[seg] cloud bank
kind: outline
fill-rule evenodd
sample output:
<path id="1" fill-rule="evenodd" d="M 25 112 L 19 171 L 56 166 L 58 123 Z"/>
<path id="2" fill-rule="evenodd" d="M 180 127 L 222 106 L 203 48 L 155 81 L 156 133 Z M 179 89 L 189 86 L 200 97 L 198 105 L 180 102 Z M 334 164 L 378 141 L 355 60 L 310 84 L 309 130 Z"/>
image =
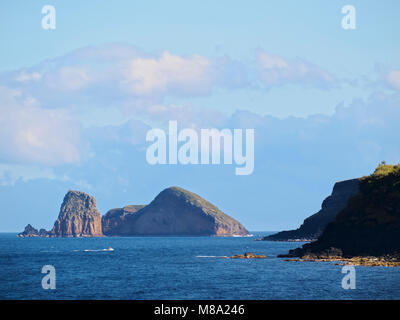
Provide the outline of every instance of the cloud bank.
<path id="1" fill-rule="evenodd" d="M 0 86 L 0 158 L 3 163 L 28 163 L 48 165 L 67 164 L 71 164 L 80 162 L 82 155 L 81 130 L 79 121 L 72 119 L 66 110 L 60 109 L 55 110 L 42 108 L 38 102 L 34 98 L 24 95 L 19 91 Z"/>
<path id="2" fill-rule="evenodd" d="M 281 86 L 286 84 L 309 85 L 327 89 L 335 85 L 336 81 L 333 75 L 322 68 L 301 59 L 291 60 L 285 59 L 279 56 L 271 55 L 264 51 L 259 51 L 258 56 L 258 62 L 261 81 L 265 83 L 268 86 Z"/>

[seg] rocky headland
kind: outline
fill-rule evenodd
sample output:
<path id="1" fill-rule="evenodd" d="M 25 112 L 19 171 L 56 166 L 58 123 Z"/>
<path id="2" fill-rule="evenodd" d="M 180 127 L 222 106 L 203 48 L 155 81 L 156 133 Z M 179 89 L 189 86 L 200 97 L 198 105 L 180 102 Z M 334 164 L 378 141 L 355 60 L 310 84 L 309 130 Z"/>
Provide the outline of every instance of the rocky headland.
<path id="1" fill-rule="evenodd" d="M 350 198 L 358 193 L 359 189 L 359 184 L 358 179 L 352 179 L 335 183 L 332 193 L 322 203 L 321 210 L 305 219 L 302 225 L 297 230 L 282 231 L 272 235 L 263 238 L 262 240 L 273 241 L 312 241 L 317 239 L 321 235 L 327 224 L 335 220 L 336 217 L 341 210 L 345 208 Z"/>
<path id="2" fill-rule="evenodd" d="M 292 258 L 296 261 L 338 261 L 360 265 L 400 266 L 400 165 L 387 165 L 383 163 L 376 168 L 373 174 L 359 179 L 359 193 L 350 199 L 347 205 L 337 216 L 335 220 L 327 225 L 318 240 L 305 244 L 300 248 L 290 250 L 288 254 L 280 255 L 280 257 Z"/>

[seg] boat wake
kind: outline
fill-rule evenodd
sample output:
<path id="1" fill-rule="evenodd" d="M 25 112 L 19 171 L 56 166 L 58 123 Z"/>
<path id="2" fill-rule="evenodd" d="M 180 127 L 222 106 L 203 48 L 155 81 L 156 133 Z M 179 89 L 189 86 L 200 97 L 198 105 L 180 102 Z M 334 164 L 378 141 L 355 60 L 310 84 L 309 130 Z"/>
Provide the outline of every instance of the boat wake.
<path id="1" fill-rule="evenodd" d="M 97 252 L 110 251 L 114 251 L 114 249 L 110 247 L 106 249 L 85 249 L 82 251 L 87 252 Z"/>

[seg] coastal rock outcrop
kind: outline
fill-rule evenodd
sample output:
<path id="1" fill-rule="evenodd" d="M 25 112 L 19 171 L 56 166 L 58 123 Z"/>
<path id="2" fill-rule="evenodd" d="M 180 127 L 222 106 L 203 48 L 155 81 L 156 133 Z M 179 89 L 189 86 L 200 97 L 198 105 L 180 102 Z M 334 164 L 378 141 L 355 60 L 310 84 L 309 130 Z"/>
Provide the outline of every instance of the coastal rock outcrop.
<path id="1" fill-rule="evenodd" d="M 254 253 L 250 252 L 246 252 L 245 254 L 242 254 L 231 256 L 228 258 L 235 259 L 264 259 L 267 257 L 264 255 L 258 255 Z"/>
<path id="2" fill-rule="evenodd" d="M 49 231 L 49 236 L 54 237 L 98 237 L 102 236 L 101 216 L 96 207 L 96 202 L 95 198 L 81 191 L 68 191 L 64 198 L 63 202 L 61 206 L 59 215 L 51 231 Z"/>
<path id="3" fill-rule="evenodd" d="M 304 245 L 300 248 L 292 250 L 285 256 L 314 258 L 319 259 L 323 258 L 334 259 L 338 257 L 348 258 L 357 256 L 364 257 L 370 256 L 379 257 L 387 257 L 384 259 L 398 259 L 400 251 L 400 165 L 387 165 L 383 163 L 376 168 L 372 175 L 359 179 L 360 193 L 350 199 L 347 206 L 339 213 L 334 221 L 328 224 L 318 240 Z"/>
<path id="4" fill-rule="evenodd" d="M 125 214 L 120 211 L 108 214 L 110 216 L 102 220 L 104 226 L 107 222 L 107 227 L 112 227 L 107 229 L 108 234 L 124 236 L 137 235 L 188 235 L 192 236 L 209 235 L 221 236 L 244 235 L 250 234 L 239 222 L 222 212 L 218 208 L 199 196 L 182 188 L 176 187 L 171 187 L 164 190 L 148 205 L 132 213 Z M 123 219 L 123 226 L 117 221 L 115 230 L 109 222 L 114 214 Z"/>
<path id="5" fill-rule="evenodd" d="M 327 224 L 335 220 L 336 217 L 341 210 L 345 208 L 350 198 L 357 194 L 359 191 L 359 183 L 358 179 L 352 179 L 335 183 L 332 194 L 325 199 L 322 204 L 321 210 L 305 219 L 302 225 L 297 230 L 282 231 L 272 235 L 263 238 L 262 240 L 279 241 L 296 241 L 301 240 L 308 241 L 317 239 L 321 235 Z"/>
<path id="6" fill-rule="evenodd" d="M 18 237 L 48 237 L 49 235 L 48 231 L 47 231 L 44 229 L 40 229 L 39 231 L 32 226 L 33 225 L 28 224 L 25 228 L 24 231 L 18 234 Z"/>

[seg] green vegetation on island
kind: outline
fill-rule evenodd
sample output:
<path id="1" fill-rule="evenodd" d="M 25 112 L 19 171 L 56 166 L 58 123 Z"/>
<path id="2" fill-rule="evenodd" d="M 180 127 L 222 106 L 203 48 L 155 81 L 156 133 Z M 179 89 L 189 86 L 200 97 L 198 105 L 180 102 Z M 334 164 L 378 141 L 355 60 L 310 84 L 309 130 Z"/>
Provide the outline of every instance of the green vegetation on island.
<path id="1" fill-rule="evenodd" d="M 290 251 L 288 255 L 280 255 L 288 257 L 297 257 L 321 259 L 329 259 L 363 257 L 379 257 L 380 261 L 391 261 L 396 264 L 400 259 L 400 165 L 389 165 L 383 162 L 375 170 L 372 174 L 359 179 L 359 193 L 351 198 L 345 208 L 339 213 L 334 221 L 328 224 L 318 240 L 304 245 L 300 248 Z"/>

